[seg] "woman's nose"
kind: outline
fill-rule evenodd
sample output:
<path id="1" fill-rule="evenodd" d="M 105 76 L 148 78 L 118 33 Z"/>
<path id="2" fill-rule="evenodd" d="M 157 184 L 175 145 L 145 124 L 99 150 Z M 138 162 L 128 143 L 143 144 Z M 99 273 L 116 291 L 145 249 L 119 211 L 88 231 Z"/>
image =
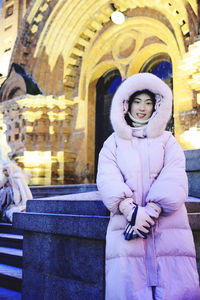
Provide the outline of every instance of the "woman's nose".
<path id="1" fill-rule="evenodd" d="M 145 110 L 145 106 L 144 103 L 140 103 L 139 110 L 144 111 Z"/>

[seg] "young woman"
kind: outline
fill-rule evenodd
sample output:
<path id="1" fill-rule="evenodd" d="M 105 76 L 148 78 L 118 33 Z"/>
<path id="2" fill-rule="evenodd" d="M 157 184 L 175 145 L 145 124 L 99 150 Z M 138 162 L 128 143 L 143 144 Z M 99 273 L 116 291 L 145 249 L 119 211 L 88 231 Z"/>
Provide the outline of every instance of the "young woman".
<path id="1" fill-rule="evenodd" d="M 29 183 L 30 178 L 29 174 L 25 173 L 14 161 L 5 161 L 2 168 L 3 172 L 2 180 L 0 182 L 0 207 L 1 219 L 4 221 L 8 221 L 12 222 L 14 212 L 20 212 L 25 211 L 26 205 L 26 201 L 33 199 L 32 194 L 28 186 L 28 181 Z"/>
<path id="2" fill-rule="evenodd" d="M 99 156 L 97 184 L 104 203 L 111 213 L 106 238 L 106 300 L 196 300 L 200 299 L 199 279 L 196 265 L 195 248 L 184 202 L 187 201 L 188 192 L 187 179 L 185 171 L 185 158 L 181 148 L 176 140 L 170 132 L 164 130 L 171 115 L 172 105 L 172 93 L 170 89 L 162 80 L 150 73 L 141 73 L 132 76 L 123 82 L 114 95 L 111 108 L 111 121 L 114 132 L 105 142 Z"/>

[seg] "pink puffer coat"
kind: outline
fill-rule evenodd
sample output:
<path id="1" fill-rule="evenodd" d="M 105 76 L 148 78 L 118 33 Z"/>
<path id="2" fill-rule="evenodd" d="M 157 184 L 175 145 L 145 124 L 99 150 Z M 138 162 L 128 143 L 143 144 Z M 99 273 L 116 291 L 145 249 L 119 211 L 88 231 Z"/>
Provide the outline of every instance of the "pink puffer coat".
<path id="1" fill-rule="evenodd" d="M 115 132 L 106 140 L 99 156 L 97 184 L 104 203 L 111 213 L 110 221 L 108 227 L 106 241 L 106 300 L 200 300 L 199 280 L 196 265 L 195 251 L 192 233 L 188 221 L 187 214 L 184 202 L 187 201 L 187 177 L 185 171 L 185 158 L 181 148 L 171 133 L 164 130 L 171 113 L 172 94 L 168 86 L 160 79 L 150 73 L 140 73 L 131 77 L 124 81 L 117 91 L 113 99 L 111 110 L 111 121 Z M 146 240 L 139 238 L 128 241 L 124 240 L 123 232 L 127 223 L 126 219 L 119 211 L 119 203 L 127 197 L 133 197 L 137 204 L 144 206 L 149 200 L 157 203 L 162 209 L 162 213 Z M 128 126 L 124 118 L 129 97 L 136 91 L 146 89 L 156 94 L 156 109 L 148 124 L 143 138 L 136 137 L 134 129 Z"/>

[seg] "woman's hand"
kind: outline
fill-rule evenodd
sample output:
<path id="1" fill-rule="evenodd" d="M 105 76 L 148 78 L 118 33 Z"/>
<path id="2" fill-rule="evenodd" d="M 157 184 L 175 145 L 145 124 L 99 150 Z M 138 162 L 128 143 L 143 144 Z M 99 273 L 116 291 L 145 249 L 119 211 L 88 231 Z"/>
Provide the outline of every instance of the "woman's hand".
<path id="1" fill-rule="evenodd" d="M 152 219 L 146 211 L 146 207 L 135 205 L 135 207 L 132 213 L 131 221 L 128 223 L 125 229 L 124 234 L 125 239 L 128 240 L 135 238 L 137 236 L 142 237 L 140 238 L 146 239 L 151 227 L 155 224 L 154 220 Z"/>
<path id="2" fill-rule="evenodd" d="M 146 211 L 150 217 L 152 217 L 154 219 L 158 219 L 160 214 L 162 210 L 160 206 L 159 206 L 153 202 L 148 202 L 145 207 Z"/>
<path id="3" fill-rule="evenodd" d="M 124 215 L 129 222 L 126 227 L 124 232 L 124 236 L 126 240 L 129 240 L 134 238 L 138 236 L 139 237 L 146 239 L 151 227 L 155 224 L 154 220 L 158 218 L 161 212 L 161 207 L 156 204 L 152 202 L 147 203 L 146 207 L 139 206 L 134 203 L 132 198 L 127 198 L 121 202 L 119 206 L 119 209 Z"/>

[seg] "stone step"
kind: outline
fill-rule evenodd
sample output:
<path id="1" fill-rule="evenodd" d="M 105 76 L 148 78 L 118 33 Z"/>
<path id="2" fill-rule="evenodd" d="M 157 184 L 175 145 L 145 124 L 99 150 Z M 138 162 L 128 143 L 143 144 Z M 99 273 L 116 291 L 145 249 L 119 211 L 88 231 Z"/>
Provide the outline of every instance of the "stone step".
<path id="1" fill-rule="evenodd" d="M 17 234 L 22 235 L 23 233 L 23 231 L 21 230 L 19 230 L 15 228 L 14 229 L 11 223 L 1 222 L 0 223 L 0 233 L 4 233 Z"/>
<path id="2" fill-rule="evenodd" d="M 21 235 L 5 233 L 0 233 L 0 247 L 6 247 L 13 248 L 22 249 L 23 245 L 23 236 Z"/>
<path id="3" fill-rule="evenodd" d="M 192 197 L 188 197 L 188 202 L 184 203 L 186 204 L 187 212 L 190 213 L 200 212 L 200 198 Z"/>
<path id="4" fill-rule="evenodd" d="M 21 268 L 22 266 L 22 259 L 23 251 L 20 249 L 4 247 L 0 247 L 0 263 L 3 264 L 11 265 L 12 266 Z"/>
<path id="5" fill-rule="evenodd" d="M 64 200 L 57 200 L 57 198 L 52 200 L 47 199 L 39 200 L 28 200 L 27 203 L 27 212 L 46 213 L 61 214 L 88 215 L 95 215 L 104 216 L 108 215 L 107 210 L 102 201 L 82 200 L 75 200 L 77 201 L 68 200 L 62 201 Z"/>
<path id="6" fill-rule="evenodd" d="M 21 291 L 22 283 L 22 269 L 20 268 L 4 264 L 0 264 L 0 286 L 11 290 L 17 291 Z"/>
<path id="7" fill-rule="evenodd" d="M 22 298 L 21 293 L 19 292 L 8 289 L 1 287 L 0 288 L 0 299 L 3 300 L 21 300 Z"/>
<path id="8" fill-rule="evenodd" d="M 68 184 L 70 185 L 66 185 L 48 186 L 30 186 L 31 191 L 34 199 L 39 198 L 50 197 L 55 196 L 72 194 L 89 192 L 92 191 L 97 191 L 97 187 L 96 184 Z"/>

